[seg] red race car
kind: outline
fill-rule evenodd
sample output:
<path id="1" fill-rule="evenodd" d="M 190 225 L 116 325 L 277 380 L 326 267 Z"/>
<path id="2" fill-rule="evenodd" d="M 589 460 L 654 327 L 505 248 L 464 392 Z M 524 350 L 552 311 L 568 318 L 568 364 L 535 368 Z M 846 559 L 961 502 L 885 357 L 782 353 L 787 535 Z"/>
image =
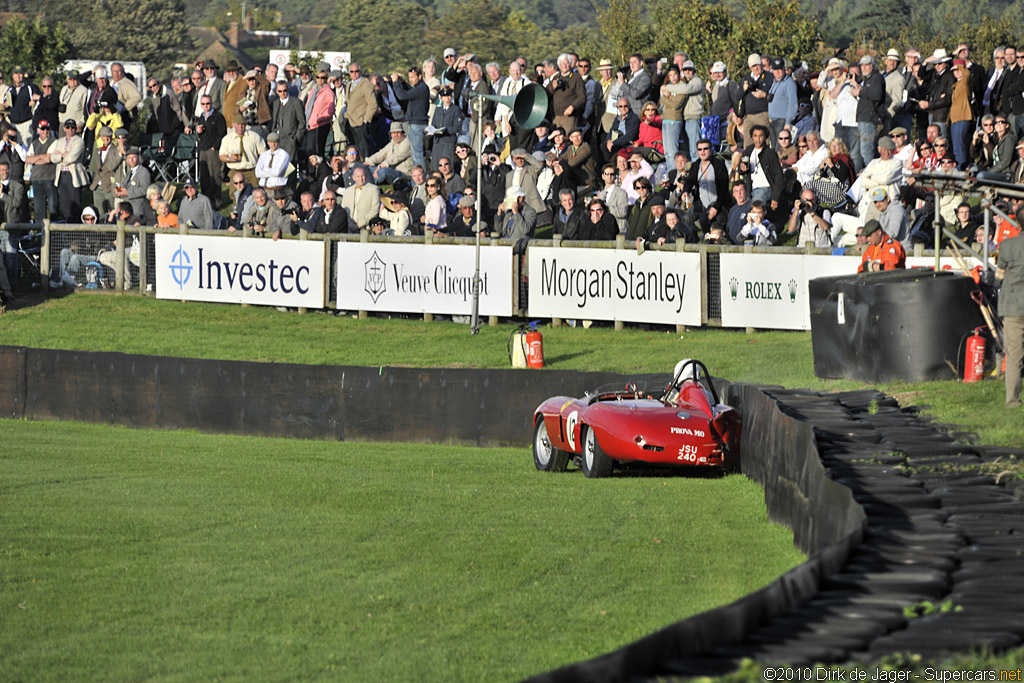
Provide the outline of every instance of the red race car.
<path id="1" fill-rule="evenodd" d="M 564 471 L 570 459 L 579 456 L 584 474 L 590 478 L 609 476 L 616 463 L 638 462 L 738 469 L 741 417 L 732 407 L 721 404 L 706 367 L 699 360 L 685 359 L 677 364 L 671 379 L 651 380 L 601 387 L 579 399 L 561 396 L 548 399 L 534 413 L 533 455 L 536 468 L 543 471 Z"/>

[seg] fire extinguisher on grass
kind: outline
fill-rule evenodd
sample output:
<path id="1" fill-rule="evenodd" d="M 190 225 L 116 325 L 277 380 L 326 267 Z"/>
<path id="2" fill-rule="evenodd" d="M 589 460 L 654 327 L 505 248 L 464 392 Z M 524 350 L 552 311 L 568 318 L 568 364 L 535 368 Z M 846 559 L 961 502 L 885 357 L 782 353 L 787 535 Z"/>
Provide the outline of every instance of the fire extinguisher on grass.
<path id="1" fill-rule="evenodd" d="M 522 324 L 510 334 L 508 342 L 508 352 L 510 364 L 514 368 L 523 368 L 528 367 L 540 369 L 544 366 L 542 333 L 537 329 L 538 321 L 533 321 L 527 324 Z"/>
<path id="2" fill-rule="evenodd" d="M 986 351 L 986 339 L 981 335 L 982 327 L 974 328 L 973 334 L 967 339 L 966 346 L 963 381 L 966 383 L 973 383 L 981 380 L 984 374 L 985 359 Z"/>

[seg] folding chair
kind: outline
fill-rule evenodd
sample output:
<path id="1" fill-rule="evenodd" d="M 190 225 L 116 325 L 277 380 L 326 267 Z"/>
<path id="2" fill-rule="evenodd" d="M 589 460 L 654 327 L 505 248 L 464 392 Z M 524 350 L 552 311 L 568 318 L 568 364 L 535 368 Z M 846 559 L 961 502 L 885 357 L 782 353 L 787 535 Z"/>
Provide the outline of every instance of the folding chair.
<path id="1" fill-rule="evenodd" d="M 168 164 L 171 152 L 167 147 L 167 141 L 162 133 L 141 134 L 139 145 L 141 156 L 141 163 L 146 165 L 150 169 L 154 180 L 158 179 L 167 182 L 173 182 Z"/>
<path id="2" fill-rule="evenodd" d="M 199 182 L 198 136 L 194 134 L 182 134 L 178 137 L 170 158 L 174 166 L 174 181 L 179 182 L 189 178 Z"/>

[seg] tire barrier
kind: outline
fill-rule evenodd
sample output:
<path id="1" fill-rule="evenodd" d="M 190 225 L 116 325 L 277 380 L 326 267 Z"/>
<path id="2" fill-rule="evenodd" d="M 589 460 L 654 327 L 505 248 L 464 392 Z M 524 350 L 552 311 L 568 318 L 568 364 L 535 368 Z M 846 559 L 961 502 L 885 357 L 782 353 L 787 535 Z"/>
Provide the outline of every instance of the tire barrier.
<path id="1" fill-rule="evenodd" d="M 762 665 L 838 664 L 849 661 L 870 662 L 888 654 L 911 652 L 933 660 L 954 651 L 986 648 L 992 652 L 1022 645 L 1024 637 L 1024 505 L 1020 501 L 1024 485 L 1016 480 L 1000 481 L 971 467 L 1024 457 L 1024 450 L 959 443 L 952 438 L 955 426 L 934 424 L 877 391 L 863 391 L 832 394 L 732 385 L 728 400 L 745 415 L 742 472 L 764 485 L 769 517 L 793 527 L 796 545 L 810 554 L 808 561 L 765 588 L 730 605 L 687 619 L 607 655 L 534 677 L 532 681 L 624 681 L 722 675 L 736 670 L 747 657 Z M 806 579 L 795 592 L 789 582 L 798 575 Z"/>
<path id="2" fill-rule="evenodd" d="M 809 281 L 810 315 L 815 375 L 824 378 L 848 378 L 873 383 L 900 380 L 914 382 L 955 378 L 953 368 L 963 368 L 961 340 L 972 330 L 985 324 L 977 304 L 970 297 L 976 286 L 971 280 L 950 272 L 910 269 L 858 275 L 819 278 Z"/>

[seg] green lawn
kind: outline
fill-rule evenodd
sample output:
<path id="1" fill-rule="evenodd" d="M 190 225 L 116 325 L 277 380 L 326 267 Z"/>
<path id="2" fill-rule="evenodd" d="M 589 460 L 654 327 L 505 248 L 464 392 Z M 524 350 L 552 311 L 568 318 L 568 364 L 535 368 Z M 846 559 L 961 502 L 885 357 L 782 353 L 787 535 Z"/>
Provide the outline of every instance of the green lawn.
<path id="1" fill-rule="evenodd" d="M 591 481 L 578 472 L 551 475 L 535 472 L 527 448 L 494 450 L 429 446 L 311 442 L 208 435 L 177 431 L 148 432 L 107 426 L 0 420 L 0 679 L 34 681 L 183 680 L 511 680 L 603 653 L 681 618 L 723 604 L 757 589 L 801 561 L 789 530 L 766 521 L 762 490 L 746 478 L 628 477 Z"/>
<path id="2" fill-rule="evenodd" d="M 167 301 L 133 296 L 75 294 L 11 311 L 0 317 L 0 344 L 192 357 L 325 364 L 473 367 L 508 367 L 506 344 L 512 326 L 482 327 L 479 335 L 470 337 L 468 325 L 407 319 L 356 319 L 316 312 L 303 315 L 279 312 L 271 308 Z M 810 332 L 745 332 L 739 329 L 692 329 L 681 335 L 665 330 L 642 330 L 634 326 L 618 332 L 606 326 L 590 328 L 544 328 L 545 357 L 548 368 L 629 372 L 667 372 L 683 356 L 702 359 L 714 374 L 731 380 L 820 389 L 828 391 L 864 387 L 856 381 L 822 381 L 814 377 Z M 986 443 L 1013 445 L 1024 443 L 1024 420 L 1021 413 L 1003 408 L 1003 383 L 990 380 L 970 385 L 951 381 L 916 384 L 896 383 L 879 387 L 899 398 L 904 405 L 927 405 L 929 414 L 978 432 Z"/>

